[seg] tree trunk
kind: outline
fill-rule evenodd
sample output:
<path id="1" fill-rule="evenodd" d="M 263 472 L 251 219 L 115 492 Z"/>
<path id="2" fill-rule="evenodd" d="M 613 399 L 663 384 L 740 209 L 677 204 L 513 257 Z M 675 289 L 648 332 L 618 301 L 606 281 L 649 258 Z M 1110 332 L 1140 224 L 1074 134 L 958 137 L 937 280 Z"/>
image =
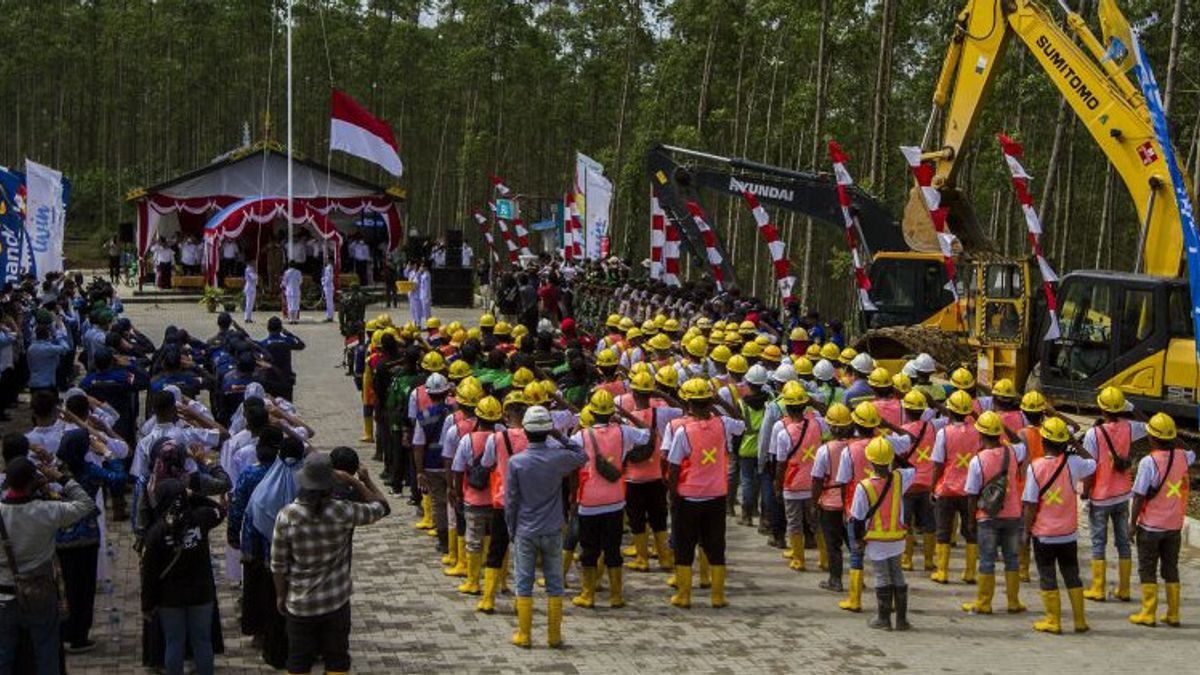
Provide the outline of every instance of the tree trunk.
<path id="1" fill-rule="evenodd" d="M 706 46 L 700 93 L 697 108 L 697 120 L 696 125 L 697 137 L 703 141 L 703 125 L 707 112 L 707 101 L 711 79 L 717 24 L 715 17 L 711 24 Z"/>
<path id="2" fill-rule="evenodd" d="M 615 146 L 615 154 L 616 158 L 611 201 L 614 207 L 614 212 L 612 218 L 612 223 L 620 223 L 623 230 L 622 237 L 622 251 L 628 251 L 629 235 L 631 224 L 620 219 L 615 210 L 618 205 L 618 194 L 620 190 L 620 174 L 622 170 L 624 157 L 624 134 L 632 66 L 633 37 L 633 25 L 627 25 L 625 59 L 621 93 L 621 100 L 618 115 Z M 634 17 L 638 14 L 631 9 L 629 15 Z"/>
<path id="3" fill-rule="evenodd" d="M 1180 25 L 1182 20 L 1183 0 L 1175 0 L 1172 13 L 1169 55 L 1163 98 L 1164 111 L 1169 117 L 1176 81 L 1176 72 L 1179 60 L 1179 39 Z"/>
<path id="4" fill-rule="evenodd" d="M 1060 96 L 1052 146 L 1044 185 L 1038 206 L 1038 219 L 1044 222 L 1051 201 L 1050 197 L 1055 187 L 1055 180 L 1058 172 L 1053 168 L 1057 167 L 1062 145 L 1063 134 L 1067 119 L 1067 107 L 1066 100 Z"/>
<path id="5" fill-rule="evenodd" d="M 1105 237 L 1106 230 L 1110 227 L 1110 221 L 1112 217 L 1112 206 L 1110 197 L 1112 192 L 1114 172 L 1112 165 L 1108 164 L 1106 168 L 1103 196 L 1101 201 L 1102 207 L 1099 232 L 1097 238 L 1095 261 L 1094 265 L 1096 269 L 1101 269 L 1101 257 L 1107 247 Z"/>
<path id="6" fill-rule="evenodd" d="M 821 0 L 821 14 L 818 47 L 817 70 L 816 76 L 817 82 L 813 122 L 813 134 L 810 166 L 816 167 L 821 147 L 822 125 L 826 105 L 825 74 L 827 66 L 827 47 L 831 8 L 831 0 Z M 809 295 L 811 270 L 813 260 L 812 247 L 813 219 L 806 216 L 804 238 L 804 254 L 800 296 L 811 307 L 813 303 Z"/>
<path id="7" fill-rule="evenodd" d="M 880 188 L 884 180 L 885 150 L 887 145 L 886 132 L 886 119 L 890 93 L 892 58 L 892 44 L 897 0 L 884 0 L 880 11 L 881 17 L 879 48 L 879 57 L 876 74 L 873 100 L 872 123 L 868 180 L 870 187 L 877 193 L 881 192 Z"/>

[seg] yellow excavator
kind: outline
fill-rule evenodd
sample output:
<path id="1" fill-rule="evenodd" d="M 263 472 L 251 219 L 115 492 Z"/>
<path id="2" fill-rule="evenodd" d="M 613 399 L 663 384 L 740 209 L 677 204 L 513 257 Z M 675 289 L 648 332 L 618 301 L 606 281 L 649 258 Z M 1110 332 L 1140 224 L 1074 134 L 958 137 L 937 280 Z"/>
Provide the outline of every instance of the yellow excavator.
<path id="1" fill-rule="evenodd" d="M 1140 91 L 1117 62 L 1105 58 L 1105 49 L 1080 15 L 1066 7 L 1066 31 L 1044 6 L 1033 0 L 970 0 L 956 18 L 951 41 L 937 84 L 922 157 L 936 167 L 933 183 L 950 209 L 949 226 L 962 244 L 958 254 L 960 302 L 942 290 L 936 234 L 919 190 L 914 187 L 902 221 L 905 240 L 914 252 L 880 253 L 872 263 L 873 299 L 884 318 L 895 305 L 925 302 L 916 312 L 929 316 L 917 326 L 870 328 L 857 343 L 893 365 L 901 356 L 921 350 L 923 340 L 945 345 L 944 334 L 953 334 L 956 355 L 974 359 L 979 381 L 985 386 L 1003 377 L 1038 387 L 1055 399 L 1090 406 L 1098 389 L 1113 384 L 1143 410 L 1162 410 L 1186 419 L 1196 419 L 1198 374 L 1189 288 L 1182 272 L 1182 232 L 1173 186 Z M 1032 277 L 1030 260 L 998 257 L 991 243 L 980 234 L 968 202 L 957 189 L 955 179 L 982 106 L 1011 38 L 1022 41 L 1107 157 L 1134 200 L 1140 222 L 1134 273 L 1081 269 L 1062 276 L 1056 289 L 1062 337 L 1047 342 L 1038 281 Z M 925 294 L 912 293 L 912 272 L 924 278 Z"/>

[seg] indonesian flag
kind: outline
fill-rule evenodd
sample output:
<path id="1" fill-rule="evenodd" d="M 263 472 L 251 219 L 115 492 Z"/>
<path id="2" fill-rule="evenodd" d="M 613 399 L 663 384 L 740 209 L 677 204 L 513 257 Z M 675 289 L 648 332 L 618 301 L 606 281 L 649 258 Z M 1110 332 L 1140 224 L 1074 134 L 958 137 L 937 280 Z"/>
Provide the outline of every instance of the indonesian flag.
<path id="1" fill-rule="evenodd" d="M 397 178 L 402 175 L 403 167 L 392 131 L 388 124 L 372 115 L 356 101 L 342 91 L 334 89 L 332 93 L 330 139 L 330 150 L 339 150 L 377 164 Z"/>
<path id="2" fill-rule="evenodd" d="M 497 193 L 502 197 L 507 197 L 511 192 L 510 188 L 504 183 L 503 179 L 495 175 L 490 175 L 490 179 Z"/>

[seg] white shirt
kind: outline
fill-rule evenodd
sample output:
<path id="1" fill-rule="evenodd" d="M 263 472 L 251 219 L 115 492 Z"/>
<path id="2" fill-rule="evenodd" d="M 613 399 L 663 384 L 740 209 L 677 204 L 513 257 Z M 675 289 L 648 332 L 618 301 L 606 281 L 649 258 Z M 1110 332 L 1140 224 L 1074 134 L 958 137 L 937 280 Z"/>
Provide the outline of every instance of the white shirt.
<path id="1" fill-rule="evenodd" d="M 299 297 L 302 279 L 302 273 L 297 268 L 289 268 L 284 271 L 282 279 L 284 288 L 285 295 L 292 297 Z"/>
<path id="2" fill-rule="evenodd" d="M 200 263 L 200 248 L 197 244 L 187 241 L 180 245 L 180 260 L 183 265 L 193 266 Z"/>
<path id="3" fill-rule="evenodd" d="M 244 290 L 252 292 L 256 289 L 258 278 L 258 276 L 252 265 L 247 265 L 244 271 Z"/>
<path id="4" fill-rule="evenodd" d="M 867 541 L 864 554 L 867 559 L 874 561 L 886 560 L 901 555 L 905 547 L 905 539 L 900 539 L 896 541 Z M 856 520 L 863 520 L 870 508 L 870 502 L 864 486 L 860 484 L 855 487 L 855 493 L 851 504 L 850 517 Z M 907 492 L 915 478 L 916 468 L 900 468 L 901 486 L 901 494 Z M 902 500 L 897 522 L 904 522 L 905 517 Z M 889 490 L 889 494 L 883 496 L 884 499 L 891 499 L 890 490 L 898 488 L 893 484 Z M 870 529 L 870 522 L 865 525 Z"/>
<path id="5" fill-rule="evenodd" d="M 222 259 L 231 260 L 236 259 L 239 253 L 239 248 L 236 242 L 231 239 L 226 239 L 221 246 L 221 255 Z"/>
<path id="6" fill-rule="evenodd" d="M 464 245 L 461 250 L 461 265 L 464 267 L 471 267 L 473 260 L 473 251 L 470 246 Z"/>
<path id="7" fill-rule="evenodd" d="M 185 446 L 193 444 L 199 444 L 208 449 L 215 448 L 220 441 L 220 433 L 216 430 L 179 426 L 175 424 L 155 424 L 150 433 L 138 441 L 131 466 L 130 475 L 143 478 L 148 477 L 151 469 L 149 458 L 150 449 L 156 441 L 164 437 L 171 438 L 178 444 Z M 193 460 L 189 458 L 186 463 L 186 467 L 189 473 L 196 471 L 196 466 Z"/>
<path id="8" fill-rule="evenodd" d="M 363 240 L 358 240 L 351 244 L 350 251 L 352 258 L 356 261 L 369 261 L 371 258 L 371 254 L 369 246 Z"/>
<path id="9" fill-rule="evenodd" d="M 1069 472 L 1069 478 L 1072 488 L 1072 496 L 1076 495 L 1074 486 L 1080 481 L 1090 476 L 1095 472 L 1096 464 L 1095 460 L 1073 454 L 1067 456 L 1068 462 L 1065 470 Z M 1039 486 L 1036 480 L 1032 462 L 1026 469 L 1025 487 L 1022 496 L 1022 502 L 1037 505 L 1040 501 L 1039 493 L 1044 486 Z M 1077 540 L 1077 530 L 1073 530 L 1070 534 L 1050 537 L 1037 537 L 1038 541 L 1044 544 L 1050 544 L 1069 543 Z M 1056 463 L 1062 459 L 1053 458 Z"/>
<path id="10" fill-rule="evenodd" d="M 169 246 L 156 244 L 151 247 L 155 264 L 173 264 L 175 257 L 175 251 Z"/>
<path id="11" fill-rule="evenodd" d="M 649 442 L 651 434 L 649 429 L 644 429 L 620 423 L 621 435 L 621 460 L 623 461 L 629 452 L 636 446 Z M 595 506 L 578 505 L 578 514 L 582 516 L 599 515 L 623 510 L 626 502 L 622 500 L 614 503 Z M 583 429 L 573 435 L 570 439 L 573 443 L 577 443 L 582 447 L 586 447 L 584 440 L 589 434 L 589 429 Z"/>

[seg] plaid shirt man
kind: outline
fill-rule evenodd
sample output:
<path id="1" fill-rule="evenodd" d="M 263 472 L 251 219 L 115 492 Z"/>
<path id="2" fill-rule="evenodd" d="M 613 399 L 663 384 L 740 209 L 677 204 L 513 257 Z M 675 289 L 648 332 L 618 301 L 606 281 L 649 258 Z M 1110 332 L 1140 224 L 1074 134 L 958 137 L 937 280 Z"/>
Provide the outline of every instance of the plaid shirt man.
<path id="1" fill-rule="evenodd" d="M 295 502 L 284 507 L 276 518 L 272 545 L 270 566 L 273 573 L 284 575 L 288 582 L 287 611 L 295 616 L 318 616 L 338 610 L 348 602 L 352 591 L 351 564 L 352 535 L 355 527 L 375 522 L 387 514 L 386 506 L 378 502 L 358 503 L 342 500 L 329 501 L 319 516 L 314 517 L 305 504 Z"/>

